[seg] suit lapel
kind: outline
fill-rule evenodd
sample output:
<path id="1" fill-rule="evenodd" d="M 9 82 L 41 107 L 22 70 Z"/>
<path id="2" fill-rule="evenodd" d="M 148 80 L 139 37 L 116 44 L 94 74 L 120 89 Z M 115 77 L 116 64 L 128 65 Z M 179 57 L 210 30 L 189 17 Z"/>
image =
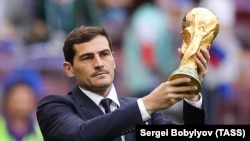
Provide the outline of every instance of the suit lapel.
<path id="1" fill-rule="evenodd" d="M 82 117 L 90 119 L 94 117 L 96 117 L 102 115 L 103 113 L 99 107 L 85 94 L 82 92 L 78 86 L 77 86 L 72 90 L 72 94 L 76 102 L 79 106 L 81 110 L 84 114 L 88 114 L 87 115 L 82 115 Z M 87 116 L 88 115 L 88 118 Z"/>

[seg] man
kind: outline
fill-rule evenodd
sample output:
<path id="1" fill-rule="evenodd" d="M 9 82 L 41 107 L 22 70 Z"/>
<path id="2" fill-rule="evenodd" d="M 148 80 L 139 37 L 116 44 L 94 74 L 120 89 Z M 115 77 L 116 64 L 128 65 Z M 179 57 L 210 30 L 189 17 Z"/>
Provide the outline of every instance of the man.
<path id="1" fill-rule="evenodd" d="M 63 65 L 65 71 L 68 76 L 72 77 L 76 80 L 77 84 L 67 95 L 49 95 L 41 100 L 37 109 L 37 118 L 45 141 L 67 141 L 71 140 L 92 141 L 110 141 L 112 140 L 135 141 L 135 126 L 139 124 L 174 124 L 174 122 L 166 118 L 159 110 L 167 109 L 184 98 L 183 116 L 185 124 L 205 124 L 205 116 L 202 104 L 202 99 L 201 95 L 183 93 L 186 92 L 192 92 L 198 89 L 194 86 L 185 86 L 184 84 L 190 81 L 188 78 L 180 78 L 170 81 L 164 82 L 150 93 L 141 98 L 135 98 L 121 97 L 117 94 L 113 83 L 114 77 L 115 63 L 113 54 L 113 50 L 110 38 L 105 30 L 99 27 L 86 26 L 82 26 L 73 30 L 66 38 L 63 49 L 64 53 L 65 61 Z M 201 82 L 207 71 L 207 63 L 210 57 L 207 49 L 202 48 L 198 54 L 197 61 L 200 77 Z M 104 114 L 104 108 L 101 103 L 103 98 L 108 98 L 112 100 L 110 107 L 112 112 Z"/>

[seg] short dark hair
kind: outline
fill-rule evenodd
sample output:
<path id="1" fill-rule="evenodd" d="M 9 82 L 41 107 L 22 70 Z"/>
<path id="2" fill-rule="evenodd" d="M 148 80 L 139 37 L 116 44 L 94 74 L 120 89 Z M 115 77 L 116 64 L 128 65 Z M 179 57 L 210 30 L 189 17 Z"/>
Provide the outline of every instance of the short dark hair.
<path id="1" fill-rule="evenodd" d="M 96 37 L 96 36 L 101 35 L 105 36 L 108 41 L 109 45 L 110 48 L 113 53 L 113 50 L 111 38 L 107 32 L 104 28 L 105 27 L 91 26 L 81 26 L 76 28 L 68 34 L 66 38 L 64 43 L 63 50 L 65 61 L 70 62 L 73 66 L 73 59 L 75 55 L 76 51 L 75 53 L 74 45 L 77 44 L 84 43 L 89 41 Z"/>

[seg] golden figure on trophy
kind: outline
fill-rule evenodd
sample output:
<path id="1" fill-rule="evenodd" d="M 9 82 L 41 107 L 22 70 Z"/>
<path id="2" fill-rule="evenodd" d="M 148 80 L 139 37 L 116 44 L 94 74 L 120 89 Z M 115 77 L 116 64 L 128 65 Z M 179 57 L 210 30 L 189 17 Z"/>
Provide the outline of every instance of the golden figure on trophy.
<path id="1" fill-rule="evenodd" d="M 198 52 L 201 46 L 204 47 L 208 47 L 210 46 L 217 35 L 219 30 L 219 24 L 217 16 L 211 11 L 205 8 L 201 7 L 196 7 L 191 10 L 187 13 L 183 19 L 182 24 L 182 31 L 181 33 L 183 41 L 182 44 L 182 48 L 183 56 L 179 65 L 178 69 L 173 72 L 168 79 L 171 80 L 176 78 L 180 78 L 185 77 L 191 78 L 191 82 L 187 84 L 190 85 L 194 85 L 198 87 L 196 94 L 200 93 L 201 87 L 201 83 L 199 79 L 197 67 L 195 60 L 197 56 L 197 52 Z"/>

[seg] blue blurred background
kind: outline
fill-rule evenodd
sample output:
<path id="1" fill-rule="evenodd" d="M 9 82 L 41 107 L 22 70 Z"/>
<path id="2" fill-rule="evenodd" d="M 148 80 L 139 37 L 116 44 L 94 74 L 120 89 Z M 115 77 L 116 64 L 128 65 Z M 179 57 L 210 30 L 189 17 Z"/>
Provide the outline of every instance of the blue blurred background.
<path id="1" fill-rule="evenodd" d="M 139 97 L 145 95 L 157 85 L 166 80 L 173 70 L 177 69 L 179 60 L 177 53 L 177 48 L 181 47 L 182 42 L 181 33 L 182 20 L 187 11 L 194 7 L 201 6 L 211 9 L 219 18 L 220 26 L 220 31 L 214 42 L 210 51 L 211 55 L 211 60 L 209 66 L 209 71 L 203 83 L 202 95 L 206 101 L 205 105 L 208 113 L 208 121 L 212 124 L 250 124 L 250 94 L 250 1 L 246 0 L 17 0 L 0 0 L 0 95 L 1 104 L 8 84 L 15 83 L 15 78 L 22 75 L 28 79 L 32 79 L 31 83 L 39 95 L 39 99 L 48 94 L 65 94 L 76 84 L 65 75 L 62 66 L 62 62 L 64 61 L 62 49 L 63 43 L 66 36 L 74 27 L 81 25 L 97 25 L 104 26 L 111 36 L 115 50 L 116 64 L 117 66 L 115 83 L 119 95 Z M 163 111 L 170 118 L 181 122 L 181 111 L 182 105 L 181 101 L 169 109 Z M 34 71 L 39 75 L 33 75 L 33 73 L 24 74 L 22 70 Z"/>

